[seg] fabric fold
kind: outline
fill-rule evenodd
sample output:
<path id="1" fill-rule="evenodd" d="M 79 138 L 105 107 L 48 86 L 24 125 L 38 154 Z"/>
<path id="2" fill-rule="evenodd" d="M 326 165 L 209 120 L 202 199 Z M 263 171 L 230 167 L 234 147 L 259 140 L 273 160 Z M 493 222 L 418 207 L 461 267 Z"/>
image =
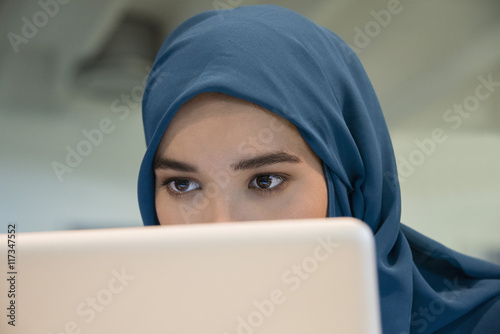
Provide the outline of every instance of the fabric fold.
<path id="1" fill-rule="evenodd" d="M 372 228 L 376 241 L 383 330 L 387 333 L 430 333 L 446 327 L 467 316 L 471 323 L 488 310 L 473 312 L 500 294 L 500 267 L 455 252 L 401 224 L 401 201 L 395 159 L 391 141 L 381 108 L 372 86 L 357 56 L 337 35 L 293 11 L 274 5 L 242 6 L 233 10 L 211 11 L 196 15 L 179 26 L 166 40 L 159 52 L 147 83 L 143 101 L 143 118 L 147 147 L 140 171 L 138 186 L 139 205 L 145 226 L 158 224 L 155 210 L 153 160 L 156 149 L 166 128 L 180 106 L 191 98 L 203 92 L 219 92 L 247 100 L 266 108 L 296 125 L 302 137 L 324 163 L 329 199 L 328 216 L 351 216 L 361 219 Z M 459 326 L 451 332 L 462 332 Z"/>

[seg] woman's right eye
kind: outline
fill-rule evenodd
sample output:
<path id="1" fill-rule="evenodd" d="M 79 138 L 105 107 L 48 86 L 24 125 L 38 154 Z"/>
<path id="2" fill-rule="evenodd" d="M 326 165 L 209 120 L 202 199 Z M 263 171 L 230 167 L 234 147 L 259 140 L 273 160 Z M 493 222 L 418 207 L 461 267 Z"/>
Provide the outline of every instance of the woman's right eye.
<path id="1" fill-rule="evenodd" d="M 183 194 L 191 191 L 200 188 L 199 184 L 193 182 L 188 179 L 176 179 L 174 180 L 168 180 L 164 183 L 167 187 L 168 190 L 175 195 L 179 194 Z"/>

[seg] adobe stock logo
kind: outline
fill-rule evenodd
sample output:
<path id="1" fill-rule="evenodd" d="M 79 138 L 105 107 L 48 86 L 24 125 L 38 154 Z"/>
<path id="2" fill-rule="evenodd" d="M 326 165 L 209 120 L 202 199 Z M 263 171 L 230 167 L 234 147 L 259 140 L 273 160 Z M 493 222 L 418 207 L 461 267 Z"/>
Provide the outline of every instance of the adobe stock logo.
<path id="1" fill-rule="evenodd" d="M 229 10 L 234 9 L 240 5 L 244 1 L 242 0 L 214 0 L 212 3 L 213 8 L 218 11 L 217 12 L 218 16 L 221 21 L 224 19 L 224 15 L 226 12 L 222 10 Z"/>
<path id="2" fill-rule="evenodd" d="M 103 118 L 99 123 L 99 127 L 89 130 L 84 129 L 80 132 L 86 137 L 76 144 L 76 150 L 69 145 L 65 145 L 66 153 L 65 164 L 54 160 L 51 165 L 54 172 L 59 181 L 62 182 L 64 174 L 70 173 L 81 164 L 84 158 L 88 156 L 93 152 L 94 148 L 99 146 L 103 143 L 105 135 L 113 132 L 116 127 L 110 118 Z"/>
<path id="3" fill-rule="evenodd" d="M 135 86 L 127 93 L 123 93 L 111 103 L 109 110 L 115 117 L 115 121 L 107 117 L 102 118 L 95 127 L 89 130 L 84 129 L 80 132 L 85 137 L 73 146 L 67 145 L 65 148 L 66 152 L 65 159 L 60 161 L 54 160 L 51 164 L 52 169 L 59 182 L 63 182 L 65 175 L 73 172 L 83 161 L 87 157 L 97 148 L 113 133 L 120 123 L 117 123 L 116 118 L 121 122 L 126 120 L 132 113 L 139 110 L 140 104 L 146 85 L 146 81 L 152 68 L 146 67 L 147 74 L 144 77 L 141 83 Z M 156 78 L 156 82 L 150 86 L 151 88 L 165 80 L 165 74 L 160 72 L 155 72 L 150 74 Z"/>
<path id="4" fill-rule="evenodd" d="M 387 8 L 377 11 L 371 10 L 370 15 L 374 18 L 364 25 L 363 29 L 357 26 L 354 29 L 355 33 L 353 41 L 355 45 L 349 45 L 354 52 L 359 55 L 363 49 L 367 47 L 382 31 L 385 28 L 390 24 L 393 17 L 401 13 L 404 8 L 399 0 L 389 0 L 387 4 Z"/>
<path id="5" fill-rule="evenodd" d="M 20 19 L 23 23 L 20 29 L 20 35 L 10 31 L 7 36 L 15 53 L 19 53 L 19 48 L 21 44 L 27 44 L 31 40 L 36 37 L 40 29 L 46 26 L 50 21 L 53 18 L 59 13 L 60 5 L 68 4 L 71 0 L 39 0 L 38 4 L 41 9 L 35 12 L 30 19 L 24 16 Z"/>
<path id="6" fill-rule="evenodd" d="M 87 298 L 76 306 L 75 313 L 78 317 L 77 320 L 73 319 L 68 321 L 62 325 L 60 329 L 55 332 L 50 332 L 47 334 L 76 334 L 87 333 L 84 326 L 94 321 L 98 314 L 104 312 L 106 309 L 111 307 L 110 305 L 116 296 L 124 291 L 135 278 L 135 276 L 128 274 L 125 268 L 123 268 L 119 271 L 114 269 L 109 273 L 113 276 L 107 281 L 107 285 L 103 288 L 97 291 L 95 295 L 87 297 Z"/>
<path id="7" fill-rule="evenodd" d="M 421 140 L 417 138 L 413 141 L 416 147 L 410 153 L 405 156 L 400 154 L 396 156 L 397 168 L 397 174 L 390 171 L 384 172 L 384 178 L 392 189 L 397 189 L 399 183 L 403 183 L 416 172 L 417 168 L 422 165 L 433 155 L 441 149 L 441 147 L 449 138 L 448 134 L 459 129 L 463 125 L 464 121 L 480 111 L 481 103 L 490 98 L 500 87 L 500 81 L 495 81 L 491 73 L 486 76 L 481 75 L 477 77 L 478 83 L 473 90 L 471 88 L 471 94 L 464 97 L 460 103 L 454 103 L 453 106 L 445 110 L 442 115 L 442 119 L 446 123 L 448 128 L 440 127 L 434 128 L 427 137 Z"/>
<path id="8" fill-rule="evenodd" d="M 290 267 L 281 274 L 281 282 L 286 285 L 288 289 L 275 288 L 268 293 L 269 298 L 255 300 L 251 303 L 253 307 L 249 313 L 237 317 L 235 329 L 231 332 L 225 331 L 224 334 L 257 334 L 259 330 L 274 313 L 287 301 L 289 296 L 300 288 L 304 282 L 310 279 L 322 264 L 326 262 L 331 258 L 341 245 L 340 243 L 336 243 L 333 235 L 329 235 L 325 238 L 316 238 L 317 243 L 312 252 Z"/>
<path id="9" fill-rule="evenodd" d="M 191 217 L 196 215 L 199 211 L 205 208 L 209 205 L 209 200 L 217 195 L 218 190 L 226 188 L 229 184 L 232 177 L 239 175 L 242 171 L 234 170 L 228 164 L 225 168 L 214 173 L 210 172 L 209 174 L 212 179 L 205 187 L 205 192 L 196 194 L 190 203 L 181 203 L 179 209 L 185 223 L 188 223 L 192 220 Z M 285 129 L 285 125 L 278 117 L 273 116 L 267 127 L 263 127 L 254 135 L 249 136 L 238 145 L 238 153 L 244 154 L 251 158 L 255 157 L 259 151 L 263 149 L 274 141 L 276 134 Z"/>

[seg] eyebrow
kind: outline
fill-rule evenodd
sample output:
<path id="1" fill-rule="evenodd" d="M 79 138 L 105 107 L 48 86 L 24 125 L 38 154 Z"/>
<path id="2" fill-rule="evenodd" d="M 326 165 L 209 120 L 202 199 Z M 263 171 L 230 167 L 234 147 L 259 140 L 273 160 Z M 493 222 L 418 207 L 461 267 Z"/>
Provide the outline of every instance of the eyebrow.
<path id="1" fill-rule="evenodd" d="M 181 172 L 190 172 L 195 173 L 199 170 L 196 167 L 188 163 L 178 161 L 170 159 L 164 157 L 160 157 L 156 156 L 154 159 L 153 164 L 153 168 L 156 169 L 170 169 Z"/>
<path id="2" fill-rule="evenodd" d="M 292 154 L 284 152 L 278 152 L 274 153 L 270 153 L 247 159 L 243 159 L 235 163 L 231 164 L 231 168 L 236 171 L 241 170 L 248 170 L 279 163 L 301 163 L 302 161 L 300 158 Z M 162 157 L 155 157 L 153 164 L 154 169 L 170 169 L 181 172 L 189 172 L 194 173 L 198 172 L 197 167 L 188 163 Z"/>
<path id="3" fill-rule="evenodd" d="M 236 171 L 239 170 L 244 170 L 253 169 L 274 164 L 281 163 L 299 163 L 303 161 L 300 158 L 294 155 L 284 152 L 279 152 L 273 153 L 266 154 L 252 158 L 248 159 L 241 160 L 236 163 L 231 165 L 232 169 Z"/>

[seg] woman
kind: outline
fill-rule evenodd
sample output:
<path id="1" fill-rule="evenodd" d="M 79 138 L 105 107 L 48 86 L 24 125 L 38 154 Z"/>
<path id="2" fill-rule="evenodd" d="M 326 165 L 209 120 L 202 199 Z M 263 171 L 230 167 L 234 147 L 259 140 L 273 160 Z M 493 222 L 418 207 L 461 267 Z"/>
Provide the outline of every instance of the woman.
<path id="1" fill-rule="evenodd" d="M 159 52 L 147 85 L 143 103 L 143 118 L 148 148 L 142 164 L 139 179 L 139 201 L 145 225 L 179 223 L 335 216 L 352 216 L 362 220 L 372 228 L 376 240 L 383 329 L 385 333 L 499 333 L 498 317 L 500 309 L 500 267 L 459 254 L 421 235 L 400 223 L 401 206 L 395 159 L 388 131 L 375 93 L 357 57 L 335 34 L 292 11 L 276 6 L 247 6 L 228 11 L 206 12 L 187 20 L 170 35 Z"/>

